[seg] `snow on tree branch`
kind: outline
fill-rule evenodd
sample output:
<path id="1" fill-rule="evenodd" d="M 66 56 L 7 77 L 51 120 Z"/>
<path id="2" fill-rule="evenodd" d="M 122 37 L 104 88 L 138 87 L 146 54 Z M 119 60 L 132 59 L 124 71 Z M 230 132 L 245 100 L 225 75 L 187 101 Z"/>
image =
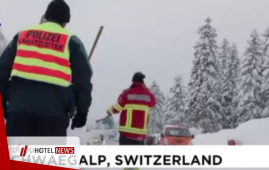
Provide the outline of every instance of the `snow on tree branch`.
<path id="1" fill-rule="evenodd" d="M 239 95 L 238 99 L 240 99 L 238 107 L 238 112 L 236 116 L 237 118 L 237 125 L 238 125 L 251 119 L 261 118 L 262 108 L 262 101 L 260 97 L 261 91 L 262 75 L 263 53 L 263 43 L 259 35 L 256 30 L 251 33 L 251 38 L 248 42 L 248 47 L 245 52 L 243 62 L 242 60 L 241 69 L 240 88 Z"/>
<path id="2" fill-rule="evenodd" d="M 156 105 L 155 107 L 151 109 L 149 119 L 149 134 L 153 134 L 160 133 L 163 127 L 164 123 L 164 117 L 163 108 L 165 100 L 164 94 L 162 93 L 160 88 L 155 81 L 154 81 L 150 88 L 150 90 L 154 95 L 156 99 Z"/>
<path id="3" fill-rule="evenodd" d="M 184 124 L 184 115 L 186 104 L 186 96 L 187 94 L 186 89 L 183 83 L 183 80 L 181 76 L 176 76 L 174 80 L 174 86 L 170 89 L 170 93 L 167 98 L 165 106 L 165 123 L 171 125 L 177 125 Z"/>
<path id="4" fill-rule="evenodd" d="M 217 60 L 217 52 L 218 48 L 216 40 L 217 34 L 215 29 L 211 25 L 212 20 L 208 18 L 205 25 L 201 27 L 198 31 L 200 38 L 199 42 L 195 45 L 195 58 L 193 62 L 193 68 L 191 74 L 191 79 L 189 84 L 188 99 L 188 109 L 185 114 L 186 114 L 185 119 L 193 125 L 194 127 L 203 129 L 203 132 L 215 132 L 221 130 L 223 127 L 224 117 L 222 109 L 220 91 L 220 66 Z"/>

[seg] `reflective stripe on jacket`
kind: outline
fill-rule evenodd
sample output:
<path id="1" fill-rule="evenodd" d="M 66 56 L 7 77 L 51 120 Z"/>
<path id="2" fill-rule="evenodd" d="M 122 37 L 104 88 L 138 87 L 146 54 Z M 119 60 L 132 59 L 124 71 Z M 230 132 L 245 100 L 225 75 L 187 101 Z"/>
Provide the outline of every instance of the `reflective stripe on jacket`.
<path id="1" fill-rule="evenodd" d="M 121 125 L 119 129 L 119 131 L 124 132 L 134 133 L 137 134 L 146 135 L 147 133 L 148 126 L 148 122 L 150 107 L 145 106 L 141 105 L 130 104 L 126 104 L 123 110 L 126 110 L 127 116 L 125 123 L 126 124 Z M 143 117 L 143 127 L 132 127 L 133 119 L 135 113 L 133 112 L 139 112 L 137 111 L 142 111 L 144 112 Z"/>
<path id="2" fill-rule="evenodd" d="M 121 113 L 120 118 L 120 124 L 119 131 L 127 138 L 131 138 L 137 140 L 144 140 L 146 136 L 148 129 L 149 113 L 151 108 L 155 106 L 156 102 L 156 100 L 154 96 L 143 84 L 139 83 L 134 83 L 131 88 L 128 89 L 123 91 L 119 97 L 117 103 L 111 107 L 108 111 L 109 113 L 114 114 Z"/>
<path id="3" fill-rule="evenodd" d="M 34 26 L 27 29 L 19 33 L 17 49 L 16 55 L 11 74 L 11 77 L 15 77 L 14 76 L 30 80 L 43 82 L 57 85 L 66 87 L 71 84 L 71 71 L 70 67 L 69 60 L 70 55 L 68 45 L 72 34 L 58 24 L 49 22 L 43 24 Z"/>

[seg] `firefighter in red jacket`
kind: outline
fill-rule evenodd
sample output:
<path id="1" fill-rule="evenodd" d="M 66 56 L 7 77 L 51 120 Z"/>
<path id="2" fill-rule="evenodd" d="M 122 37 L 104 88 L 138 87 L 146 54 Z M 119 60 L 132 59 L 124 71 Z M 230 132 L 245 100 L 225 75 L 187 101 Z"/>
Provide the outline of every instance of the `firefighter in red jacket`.
<path id="1" fill-rule="evenodd" d="M 134 74 L 132 79 L 132 83 L 131 87 L 123 91 L 118 98 L 117 104 L 113 105 L 107 112 L 109 116 L 115 114 L 120 113 L 120 125 L 119 130 L 120 134 L 119 145 L 143 145 L 147 134 L 148 128 L 149 115 L 150 109 L 156 105 L 156 100 L 154 96 L 146 86 L 145 87 L 144 80 L 145 76 L 142 72 L 138 72 Z"/>

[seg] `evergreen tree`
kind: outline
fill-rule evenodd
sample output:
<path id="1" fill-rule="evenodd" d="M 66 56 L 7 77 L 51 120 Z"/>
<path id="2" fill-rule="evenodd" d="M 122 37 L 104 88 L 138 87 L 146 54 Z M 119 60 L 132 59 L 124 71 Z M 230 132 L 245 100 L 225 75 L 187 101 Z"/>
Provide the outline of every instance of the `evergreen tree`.
<path id="1" fill-rule="evenodd" d="M 156 106 L 151 109 L 149 116 L 149 134 L 153 135 L 151 134 L 161 133 L 162 129 L 163 129 L 164 121 L 164 116 L 163 111 L 164 113 L 164 107 L 165 99 L 164 95 L 161 91 L 160 88 L 155 81 L 154 81 L 151 87 L 150 86 L 150 90 L 154 95 L 156 99 Z"/>
<path id="2" fill-rule="evenodd" d="M 261 92 L 262 74 L 261 72 L 263 59 L 263 43 L 261 40 L 259 35 L 256 30 L 251 33 L 251 40 L 247 42 L 249 46 L 246 50 L 241 66 L 240 89 L 239 93 L 239 97 L 240 101 L 238 107 L 238 111 L 236 117 L 236 125 L 238 125 L 252 119 L 261 118 L 262 108 L 262 104 L 260 96 Z"/>
<path id="3" fill-rule="evenodd" d="M 263 35 L 262 34 L 263 39 L 261 40 L 262 42 L 263 50 L 263 54 L 262 61 L 263 65 L 261 71 L 263 75 L 263 71 L 268 68 L 266 68 L 266 63 L 264 62 L 267 62 L 267 58 L 269 57 L 269 29 L 268 27 Z M 262 97 L 264 97 L 263 95 Z"/>
<path id="4" fill-rule="evenodd" d="M 170 114 L 169 113 L 170 109 L 171 110 L 169 101 L 170 99 L 171 97 L 172 99 L 172 95 L 173 94 L 169 93 L 168 94 L 165 98 L 164 107 L 163 105 L 164 110 L 163 108 L 164 118 L 164 125 L 168 125 L 169 124 L 171 119 L 172 119 L 172 115 Z"/>
<path id="5" fill-rule="evenodd" d="M 196 128 L 202 128 L 204 133 L 209 132 L 215 132 L 221 130 L 223 127 L 224 117 L 222 112 L 220 91 L 220 87 L 221 81 L 219 64 L 217 60 L 217 49 L 218 49 L 216 41 L 217 34 L 215 29 L 211 25 L 211 19 L 207 18 L 206 20 L 206 24 L 200 28 L 198 32 L 200 35 L 200 40 L 195 47 L 195 58 L 193 63 L 194 65 L 191 74 L 191 80 L 189 84 L 188 109 L 185 114 L 185 118 Z"/>
<path id="6" fill-rule="evenodd" d="M 263 103 L 263 112 L 261 116 L 262 117 L 264 118 L 269 117 L 269 83 L 268 85 L 269 81 L 269 28 L 268 28 L 263 36 L 264 36 L 265 40 L 264 41 L 264 46 L 263 51 L 264 57 L 262 69 L 262 74 L 263 78 L 262 80 L 261 95 L 261 99 Z"/>
<path id="7" fill-rule="evenodd" d="M 222 43 L 220 48 L 220 52 L 218 56 L 219 56 L 220 64 L 221 71 L 224 76 L 225 72 L 226 70 L 227 72 L 227 61 L 229 57 L 231 50 L 230 44 L 229 43 L 227 39 L 224 39 Z"/>
<path id="8" fill-rule="evenodd" d="M 233 128 L 234 126 L 233 118 L 236 113 L 236 109 L 238 101 L 237 100 L 238 93 L 239 75 L 240 60 L 239 60 L 237 48 L 235 44 L 234 44 L 229 48 L 229 52 L 227 55 L 226 65 L 223 74 L 222 88 L 223 106 L 226 119 L 226 122 L 224 128 Z"/>
<path id="9" fill-rule="evenodd" d="M 228 104 L 226 100 L 227 92 L 228 89 L 225 86 L 224 82 L 227 81 L 226 73 L 228 72 L 228 65 L 227 63 L 229 59 L 230 51 L 231 53 L 231 48 L 229 43 L 227 39 L 224 39 L 220 47 L 220 51 L 218 54 L 218 60 L 220 68 L 220 76 L 221 82 L 220 86 L 221 96 L 221 102 L 223 110 L 223 112 L 225 115 L 226 121 L 225 119 L 224 127 L 222 128 L 227 128 L 228 118 L 229 114 L 227 110 L 227 106 Z"/>
<path id="10" fill-rule="evenodd" d="M 181 76 L 176 76 L 174 80 L 175 84 L 173 85 L 175 86 L 170 89 L 170 94 L 168 99 L 167 97 L 167 102 L 166 106 L 165 115 L 166 124 L 175 125 L 184 124 L 183 114 L 185 110 L 186 100 L 186 93 L 187 95 L 186 89 L 183 83 Z"/>
<path id="11" fill-rule="evenodd" d="M 264 56 L 268 57 L 269 55 L 269 28 L 267 28 L 267 29 L 263 35 L 264 39 L 263 44 L 263 52 Z"/>

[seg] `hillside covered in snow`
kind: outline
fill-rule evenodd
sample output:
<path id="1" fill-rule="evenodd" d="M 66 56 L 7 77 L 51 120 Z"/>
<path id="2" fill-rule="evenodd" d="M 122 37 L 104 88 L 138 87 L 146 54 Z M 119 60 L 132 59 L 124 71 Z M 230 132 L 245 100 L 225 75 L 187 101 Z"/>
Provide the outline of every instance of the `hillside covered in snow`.
<path id="1" fill-rule="evenodd" d="M 220 131 L 216 133 L 206 134 L 200 134 L 196 136 L 193 142 L 196 145 L 227 145 L 227 140 L 229 139 L 233 139 L 241 142 L 241 144 L 246 145 L 268 145 L 269 143 L 269 136 L 265 134 L 267 134 L 269 130 L 269 118 L 265 118 L 267 119 L 254 119 L 242 124 L 235 129 L 223 130 Z"/>

